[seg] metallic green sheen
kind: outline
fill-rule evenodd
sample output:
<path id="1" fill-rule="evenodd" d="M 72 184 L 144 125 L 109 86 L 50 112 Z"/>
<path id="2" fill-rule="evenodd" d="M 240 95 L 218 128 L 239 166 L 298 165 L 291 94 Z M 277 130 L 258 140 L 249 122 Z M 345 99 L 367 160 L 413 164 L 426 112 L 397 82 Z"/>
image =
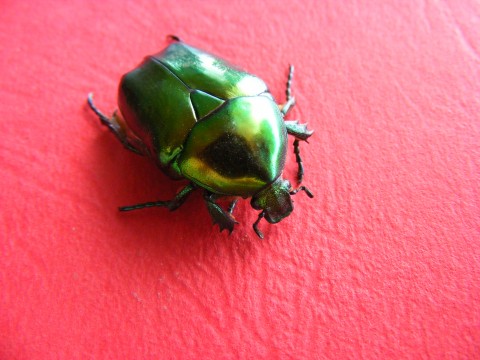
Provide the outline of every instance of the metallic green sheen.
<path id="1" fill-rule="evenodd" d="M 176 161 L 190 132 L 194 127 L 220 108 L 228 107 L 230 103 L 225 101 L 240 97 L 267 94 L 268 88 L 261 79 L 234 67 L 218 57 L 180 42 L 175 42 L 156 55 L 148 57 L 134 70 L 124 75 L 120 83 L 118 97 L 119 110 L 130 131 L 145 144 L 149 156 L 155 159 L 160 168 L 168 175 L 176 180 L 183 177 Z"/>
<path id="2" fill-rule="evenodd" d="M 283 118 L 276 103 L 268 96 L 256 96 L 254 97 L 239 97 L 228 101 L 222 106 L 194 126 L 187 139 L 183 150 L 179 157 L 178 162 L 181 173 L 187 178 L 214 193 L 247 197 L 252 196 L 276 180 L 280 175 L 284 167 L 286 154 L 287 133 Z"/>
<path id="3" fill-rule="evenodd" d="M 154 57 L 167 67 L 183 81 L 189 88 L 201 90 L 219 98 L 224 100 L 242 96 L 254 96 L 262 93 L 268 90 L 266 85 L 262 80 L 255 76 L 241 70 L 221 59 L 209 53 L 187 45 L 181 42 L 174 42 Z"/>
<path id="4" fill-rule="evenodd" d="M 146 60 L 140 67 L 124 75 L 120 83 L 118 101 L 120 111 L 131 131 L 144 142 L 149 152 L 149 156 L 153 158 L 164 172 L 174 178 L 181 178 L 181 175 L 171 168 L 171 163 L 181 150 L 186 137 L 197 121 L 194 110 L 190 101 L 189 90 L 178 78 L 162 65 L 154 61 Z"/>
<path id="5" fill-rule="evenodd" d="M 214 110 L 221 106 L 224 102 L 224 100 L 220 99 L 209 94 L 199 90 L 192 91 L 190 94 L 191 101 L 193 105 L 196 115 L 199 120 L 203 118 Z"/>

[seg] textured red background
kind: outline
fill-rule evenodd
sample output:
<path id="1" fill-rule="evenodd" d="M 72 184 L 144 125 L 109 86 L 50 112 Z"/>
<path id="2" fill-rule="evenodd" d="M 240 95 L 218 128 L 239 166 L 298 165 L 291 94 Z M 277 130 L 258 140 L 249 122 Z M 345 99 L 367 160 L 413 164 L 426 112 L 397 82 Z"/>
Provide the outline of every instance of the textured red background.
<path id="1" fill-rule="evenodd" d="M 1 160 L 0 285 L 0 359 L 167 358 L 480 358 L 480 3 L 473 1 L 295 1 L 267 1 L 149 2 L 33 2 L 2 1 L 0 16 L 0 156 Z M 267 238 L 261 242 L 250 228 L 257 215 L 244 201 L 235 215 L 241 223 L 230 237 L 213 228 L 199 193 L 175 214 L 158 208 L 124 215 L 116 211 L 116 206 L 171 197 L 180 184 L 170 182 L 151 163 L 124 150 L 85 106 L 87 92 L 95 91 L 98 106 L 108 113 L 115 108 L 117 80 L 135 65 L 146 55 L 164 47 L 166 34 L 171 33 L 229 60 L 264 78 L 277 98 L 282 102 L 288 63 L 297 65 L 293 89 L 299 103 L 290 116 L 308 123 L 316 132 L 309 145 L 302 148 L 306 172 L 305 182 L 317 196 L 312 201 L 303 194 L 295 196 L 295 213 L 278 225 L 260 224 Z M 296 167 L 290 154 L 286 177 L 293 177 Z"/>

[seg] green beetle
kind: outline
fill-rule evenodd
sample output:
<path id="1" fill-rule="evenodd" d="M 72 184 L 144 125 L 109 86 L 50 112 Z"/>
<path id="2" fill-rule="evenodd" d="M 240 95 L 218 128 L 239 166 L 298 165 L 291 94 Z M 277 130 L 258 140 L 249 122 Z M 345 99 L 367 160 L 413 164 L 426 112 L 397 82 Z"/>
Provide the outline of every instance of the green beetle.
<path id="1" fill-rule="evenodd" d="M 175 36 L 170 36 L 171 44 L 158 54 L 146 57 L 140 65 L 123 76 L 119 85 L 118 98 L 119 109 L 109 118 L 95 107 L 92 93 L 88 97 L 88 104 L 100 119 L 127 149 L 153 159 L 163 172 L 173 179 L 186 179 L 190 181 L 172 200 L 150 202 L 118 208 L 123 211 L 159 206 L 174 210 L 183 204 L 190 193 L 196 189 L 203 189 L 205 202 L 214 223 L 219 224 L 220 230 L 232 231 L 236 222 L 232 214 L 238 198 L 251 198 L 251 207 L 261 211 L 253 227 L 259 237 L 264 238 L 257 225 L 263 217 L 270 223 L 277 223 L 293 211 L 291 196 L 302 190 L 311 198 L 312 194 L 304 185 L 292 190 L 290 183 L 282 178 L 286 155 L 287 133 L 294 136 L 294 151 L 298 165 L 298 182 L 302 182 L 303 168 L 299 150 L 299 141 L 308 139 L 314 133 L 296 121 L 284 121 L 284 117 L 295 103 L 290 91 L 293 69 L 291 65 L 287 85 L 287 102 L 277 106 L 264 81 L 229 64 L 216 56 L 188 45 Z M 223 197 L 234 198 L 226 211 L 218 205 L 217 200 Z"/>

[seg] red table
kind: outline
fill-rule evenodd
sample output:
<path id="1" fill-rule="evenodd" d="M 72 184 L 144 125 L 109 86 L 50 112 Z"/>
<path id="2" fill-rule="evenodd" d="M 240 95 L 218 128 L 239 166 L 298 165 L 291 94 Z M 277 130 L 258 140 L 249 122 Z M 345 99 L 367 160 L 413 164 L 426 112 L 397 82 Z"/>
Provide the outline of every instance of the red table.
<path id="1" fill-rule="evenodd" d="M 0 121 L 1 199 L 0 235 L 0 359 L 157 359 L 232 358 L 337 359 L 431 358 L 472 359 L 480 356 L 480 5 L 474 1 L 347 1 L 217 1 L 101 2 L 4 1 L 0 13 Z M 116 206 L 171 197 L 181 184 L 167 180 L 150 162 L 124 150 L 86 106 L 87 92 L 94 91 L 98 107 L 109 113 L 115 109 L 118 78 L 142 59 L 166 46 L 165 35 L 174 33 L 190 43 L 219 55 L 265 79 L 277 101 L 283 102 L 288 63 L 296 64 L 293 91 L 298 103 L 289 118 L 307 122 L 316 132 L 309 144 L 301 147 L 306 171 L 305 183 L 316 195 L 312 201 L 303 193 L 296 196 L 293 215 L 276 225 L 260 224 L 267 239 L 260 241 L 250 227 L 258 215 L 244 200 L 235 212 L 239 224 L 231 237 L 213 228 L 199 193 L 174 214 L 160 208 L 130 213 L 117 213 Z M 293 180 L 296 168 L 291 146 L 285 176 Z"/>

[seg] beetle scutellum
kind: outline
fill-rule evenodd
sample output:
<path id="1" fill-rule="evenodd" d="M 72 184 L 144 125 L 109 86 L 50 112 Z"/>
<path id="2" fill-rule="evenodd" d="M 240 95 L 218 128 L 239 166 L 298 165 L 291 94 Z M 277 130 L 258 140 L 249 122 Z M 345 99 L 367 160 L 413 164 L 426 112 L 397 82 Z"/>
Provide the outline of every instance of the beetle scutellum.
<path id="1" fill-rule="evenodd" d="M 251 207 L 261 211 L 253 227 L 259 237 L 264 238 L 257 225 L 263 217 L 270 223 L 277 223 L 293 211 L 291 196 L 302 190 L 312 199 L 312 194 L 304 185 L 292 190 L 290 182 L 282 178 L 286 155 L 287 134 L 294 136 L 294 151 L 298 165 L 297 181 L 301 183 L 303 175 L 303 167 L 299 152 L 299 141 L 306 140 L 314 133 L 296 121 L 284 121 L 284 117 L 296 102 L 289 91 L 294 70 L 291 65 L 287 85 L 287 100 L 285 104 L 277 105 L 264 82 L 254 75 L 247 73 L 208 53 L 185 44 L 178 37 L 170 36 L 172 43 L 158 54 L 146 57 L 140 65 L 123 76 L 119 85 L 118 98 L 119 109 L 109 119 L 93 105 L 93 95 L 89 93 L 88 102 L 90 107 L 128 150 L 152 158 L 164 173 L 173 179 L 186 179 L 190 181 L 172 200 L 150 202 L 118 208 L 127 211 L 157 206 L 174 210 L 181 206 L 192 191 L 202 189 L 208 210 L 214 222 L 219 224 L 220 230 L 232 231 L 236 222 L 232 214 L 238 197 L 246 198 L 251 197 Z M 235 197 L 227 210 L 222 209 L 215 201 L 224 196 Z"/>

